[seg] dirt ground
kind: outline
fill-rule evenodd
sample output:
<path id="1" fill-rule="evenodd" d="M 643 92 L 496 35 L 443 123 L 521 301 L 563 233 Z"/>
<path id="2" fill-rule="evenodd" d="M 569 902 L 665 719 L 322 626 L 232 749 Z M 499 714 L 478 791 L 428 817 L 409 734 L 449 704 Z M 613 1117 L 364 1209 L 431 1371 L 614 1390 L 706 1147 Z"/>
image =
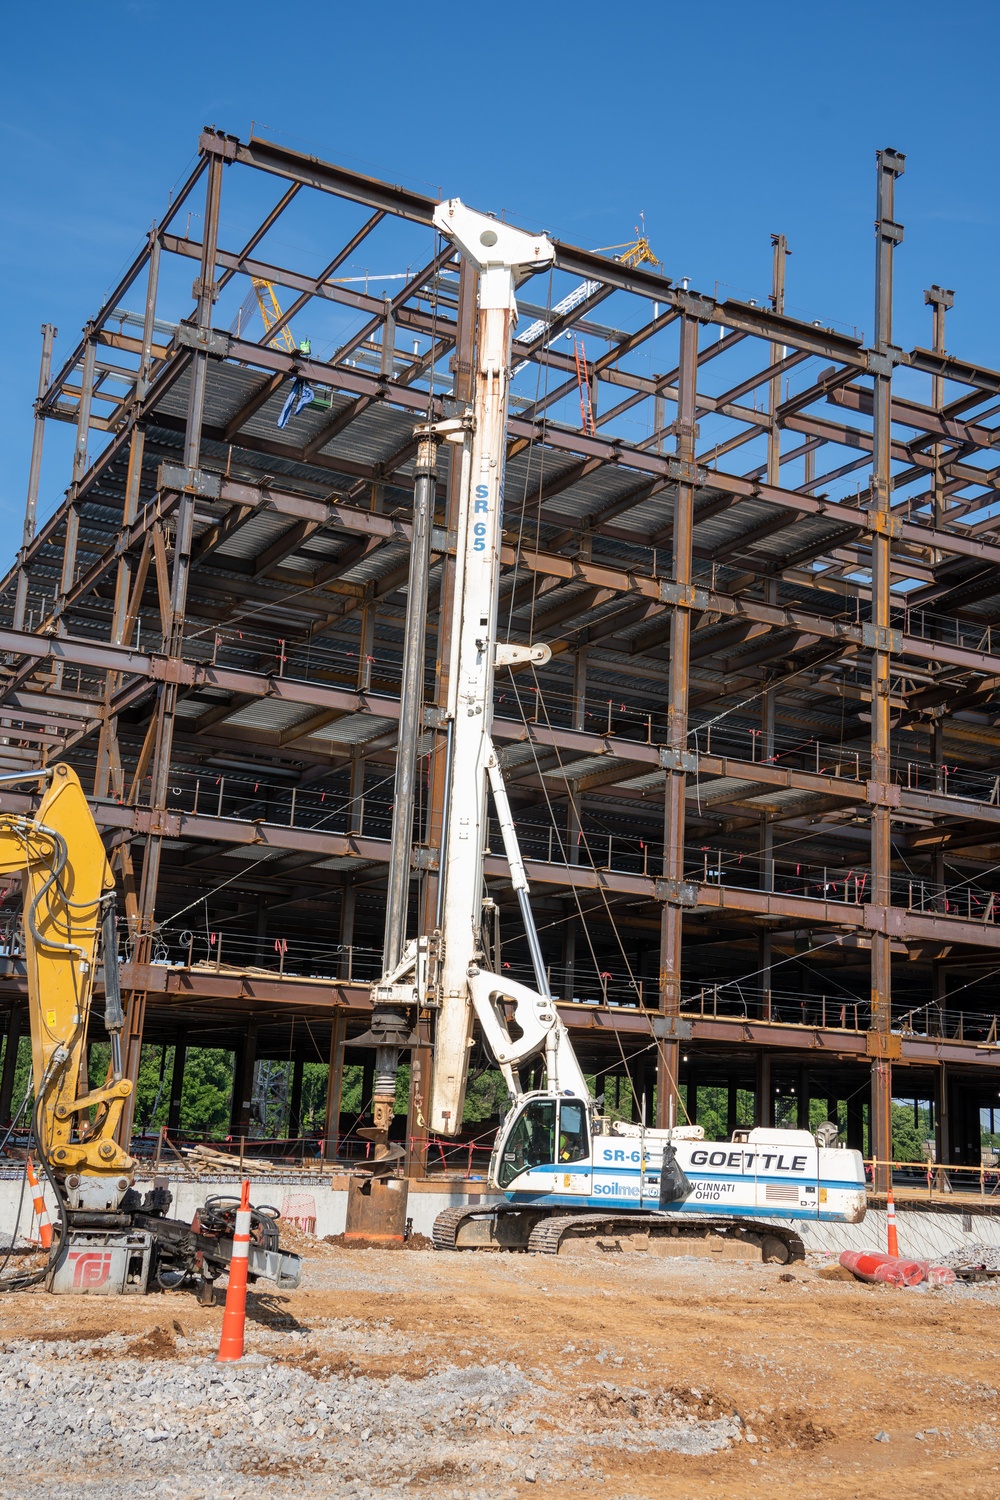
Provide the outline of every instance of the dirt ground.
<path id="1" fill-rule="evenodd" d="M 550 1257 L 345 1249 L 299 1238 L 294 1246 L 309 1256 L 303 1286 L 294 1294 L 254 1296 L 246 1343 L 257 1367 L 288 1366 L 325 1396 L 332 1415 L 311 1432 L 277 1413 L 247 1432 L 269 1437 L 268 1457 L 246 1444 L 243 1473 L 261 1481 L 234 1492 L 301 1495 L 480 1497 L 606 1497 L 628 1500 L 781 1495 L 784 1500 L 882 1495 L 995 1497 L 1000 1491 L 1000 1429 L 996 1337 L 1000 1292 L 984 1287 L 908 1292 L 827 1278 L 816 1265 L 762 1266 L 629 1254 Z M 113 1358 L 124 1412 L 128 1412 L 130 1372 L 184 1365 L 186 1387 L 210 1370 L 222 1309 L 203 1309 L 184 1291 L 134 1301 L 57 1297 L 35 1292 L 0 1299 L 0 1344 L 5 1355 L 72 1363 Z M 366 1391 L 382 1413 L 394 1411 L 446 1372 L 458 1404 L 425 1417 L 425 1446 L 414 1446 L 412 1431 L 371 1422 L 364 1433 L 336 1421 L 338 1393 Z M 178 1481 L 161 1492 L 191 1500 L 220 1493 L 164 1442 L 156 1452 L 154 1472 Z M 210 1414 L 201 1420 L 203 1476 L 222 1428 Z M 102 1495 L 102 1445 L 88 1461 L 88 1477 Z M 113 1450 L 107 1448 L 107 1494 L 116 1494 Z M 485 1399 L 500 1377 L 510 1397 Z M 23 1493 L 5 1484 L 0 1461 L 0 1496 Z M 35 1398 L 28 1388 L 19 1394 L 23 1413 Z"/>

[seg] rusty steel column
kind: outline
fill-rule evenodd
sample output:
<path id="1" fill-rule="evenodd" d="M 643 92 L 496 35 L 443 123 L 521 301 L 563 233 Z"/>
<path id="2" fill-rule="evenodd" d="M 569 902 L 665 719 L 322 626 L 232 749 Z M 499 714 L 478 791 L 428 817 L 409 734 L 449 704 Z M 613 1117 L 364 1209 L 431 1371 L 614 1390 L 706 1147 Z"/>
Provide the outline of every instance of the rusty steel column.
<path id="1" fill-rule="evenodd" d="M 868 1052 L 872 1059 L 872 1111 L 871 1150 L 876 1162 L 874 1188 L 884 1193 L 891 1182 L 892 1129 L 891 1118 L 893 1040 L 891 1033 L 891 933 L 889 929 L 892 862 L 890 704 L 892 647 L 890 569 L 893 525 L 892 506 L 891 417 L 893 350 L 892 339 L 892 281 L 894 249 L 903 239 L 903 227 L 894 221 L 894 191 L 896 179 L 903 173 L 905 157 L 890 148 L 878 153 L 875 302 L 875 347 L 869 358 L 873 382 L 873 447 L 870 513 L 872 544 L 872 621 L 865 633 L 871 652 L 871 877 L 874 926 L 871 950 L 871 1027 Z"/>
<path id="2" fill-rule="evenodd" d="M 767 442 L 767 484 L 777 487 L 781 482 L 781 435 L 776 416 L 781 400 L 781 376 L 776 374 L 769 382 L 769 414 L 771 418 Z M 758 934 L 758 964 L 760 971 L 763 1019 L 770 1020 L 772 1007 L 772 949 L 770 928 L 763 921 Z M 783 314 L 785 302 L 786 262 L 789 253 L 785 236 L 774 233 L 771 237 L 773 251 L 771 304 L 775 313 Z M 775 690 L 767 686 L 761 696 L 761 725 L 758 739 L 760 760 L 768 764 L 775 756 Z M 773 823 L 766 812 L 761 815 L 760 840 L 760 888 L 769 891 L 774 889 Z M 768 604 L 778 604 L 777 581 L 769 578 L 764 580 L 763 597 Z M 784 346 L 773 343 L 769 347 L 769 363 L 774 366 L 785 356 Z"/>
<path id="3" fill-rule="evenodd" d="M 25 560 L 26 552 L 35 534 L 44 439 L 45 418 L 41 409 L 42 400 L 48 388 L 50 378 L 53 343 L 58 331 L 52 324 L 42 324 L 42 347 L 37 398 L 34 406 L 35 416 L 23 529 L 22 546 L 17 577 L 13 624 L 14 631 L 23 629 L 26 610 L 29 576 Z"/>
<path id="4" fill-rule="evenodd" d="M 423 730 L 425 652 L 430 553 L 437 480 L 438 435 L 423 427 L 420 432 L 416 462 L 412 528 L 403 649 L 400 710 L 395 770 L 389 868 L 384 931 L 383 972 L 392 971 L 401 961 L 406 941 L 416 793 L 418 752 Z"/>
<path id="5" fill-rule="evenodd" d="M 681 1001 L 681 963 L 683 912 L 686 895 L 684 876 L 685 804 L 688 769 L 693 760 L 688 750 L 688 726 L 694 496 L 696 488 L 695 439 L 698 321 L 685 311 L 680 326 L 676 436 L 678 474 L 672 540 L 672 581 L 663 586 L 664 597 L 672 603 L 666 745 L 661 753 L 666 772 L 659 989 L 660 1008 L 667 1020 L 667 1033 L 657 1050 L 657 1095 L 655 1121 L 657 1128 L 672 1128 L 676 1122 L 677 1086 L 679 1063 L 678 1021 Z"/>
<path id="6" fill-rule="evenodd" d="M 777 414 L 781 399 L 781 376 L 776 374 L 769 382 L 769 414 L 771 419 L 767 439 L 767 485 L 778 487 L 781 482 L 781 435 Z M 773 257 L 771 304 L 775 313 L 784 314 L 787 242 L 783 235 L 772 235 Z M 773 759 L 775 752 L 775 691 L 769 687 L 761 694 L 761 728 L 758 758 L 766 763 Z M 760 883 L 762 889 L 772 890 L 774 885 L 773 828 L 766 812 L 762 816 L 760 846 Z M 766 603 L 776 605 L 778 601 L 777 581 L 771 577 L 764 580 L 763 595 Z M 771 343 L 769 347 L 769 362 L 773 366 L 785 356 L 784 345 Z"/>
<path id="7" fill-rule="evenodd" d="M 59 632 L 66 633 L 62 614 L 65 597 L 71 590 L 75 577 L 79 527 L 78 491 L 87 469 L 88 448 L 96 359 L 96 338 L 91 324 L 87 328 L 77 418 L 71 485 L 67 494 L 66 519 L 58 598 L 54 601 L 53 612 L 59 622 Z"/>
<path id="8" fill-rule="evenodd" d="M 945 350 L 945 333 L 946 313 L 954 304 L 954 292 L 934 284 L 924 292 L 925 303 L 933 308 L 933 326 L 932 347 L 935 353 L 943 354 Z M 936 529 L 942 529 L 945 522 L 948 504 L 943 471 L 945 444 L 937 442 L 929 449 L 934 461 L 933 486 L 933 524 Z M 942 412 L 945 402 L 945 379 L 936 374 L 931 381 L 931 405 L 936 412 Z"/>
<path id="9" fill-rule="evenodd" d="M 206 349 L 196 349 L 192 355 L 183 460 L 188 482 L 178 504 L 171 585 L 169 656 L 181 657 L 202 431 L 209 356 Z M 219 156 L 212 156 L 209 162 L 203 247 L 200 274 L 194 285 L 198 305 L 195 320 L 198 329 L 209 329 L 215 292 L 214 280 L 223 161 Z M 166 804 L 177 690 L 176 684 L 166 683 L 162 687 L 157 710 L 158 720 L 152 760 L 151 809 L 162 810 Z M 147 844 L 140 897 L 140 919 L 145 934 L 151 930 L 160 858 L 160 835 L 152 833 Z"/>
<path id="10" fill-rule="evenodd" d="M 105 677 L 104 714 L 99 739 L 94 781 L 94 796 L 107 797 L 110 787 L 113 760 L 112 750 L 117 738 L 117 728 L 111 713 L 111 705 L 122 680 L 119 673 L 110 670 Z M 110 641 L 117 646 L 130 644 L 131 630 L 128 619 L 128 609 L 134 574 L 132 557 L 125 550 L 118 559 Z M 137 417 L 132 428 L 122 519 L 122 532 L 126 531 L 136 519 L 140 490 L 145 441 L 145 428 Z"/>
<path id="11" fill-rule="evenodd" d="M 155 225 L 149 235 L 149 256 L 141 355 L 136 381 L 132 432 L 122 520 L 123 530 L 131 526 L 137 517 L 144 455 L 145 430 L 143 420 L 143 403 L 148 389 L 153 361 L 153 347 L 160 257 L 160 241 Z M 130 556 L 125 552 L 119 559 L 117 568 L 111 639 L 113 644 L 127 644 L 125 637 L 127 607 L 132 584 L 133 570 Z"/>
<path id="12" fill-rule="evenodd" d="M 382 963 L 382 973 L 389 974 L 399 965 L 405 949 L 413 848 L 419 746 L 423 735 L 427 605 L 437 479 L 438 435 L 426 427 L 419 427 L 415 479 L 413 514 L 403 650 L 399 728 L 397 741 Z M 385 1133 L 376 1139 L 376 1158 L 381 1144 L 387 1143 L 395 1108 L 395 1087 L 399 1056 L 399 1046 L 381 1046 L 375 1050 L 377 1063 L 373 1116 L 374 1130 Z M 420 1131 L 426 1119 L 423 1081 L 428 1071 L 422 1048 L 412 1049 L 408 1113 Z M 372 1025 L 409 1026 L 394 1007 L 376 1005 Z"/>
<path id="13" fill-rule="evenodd" d="M 427 870 L 420 886 L 418 931 L 430 933 L 439 926 L 440 861 L 445 815 L 450 732 L 436 727 L 429 761 L 424 837 L 425 847 L 437 855 L 438 867 Z M 456 342 L 452 362 L 454 400 L 464 406 L 471 406 L 474 383 L 478 274 L 463 257 L 459 277 Z M 430 1107 L 431 1050 L 429 1046 L 412 1048 L 408 1109 L 406 1174 L 412 1178 L 425 1175 Z M 441 562 L 434 700 L 436 712 L 447 710 L 452 642 L 449 627 L 455 576 L 454 557 L 446 555 Z M 458 451 L 449 447 L 449 468 L 444 525 L 453 536 L 458 520 L 461 484 L 461 467 Z M 429 1032 L 425 1017 L 418 1024 L 418 1030 Z"/>
<path id="14" fill-rule="evenodd" d="M 573 729 L 585 730 L 588 651 L 586 645 L 579 645 L 576 651 L 573 667 L 571 722 Z M 576 899 L 566 905 L 569 916 L 565 923 L 563 942 L 563 959 L 565 971 L 565 998 L 573 1000 L 576 978 L 577 931 Z M 578 797 L 571 784 L 567 784 L 567 806 L 566 825 L 567 861 L 571 866 L 580 864 L 580 845 L 581 823 Z"/>
<path id="15" fill-rule="evenodd" d="M 170 657 L 179 658 L 182 654 L 185 615 L 209 358 L 206 348 L 198 348 L 191 357 L 184 449 L 185 487 L 178 505 L 170 603 L 170 633 L 165 650 Z M 209 330 L 216 292 L 215 275 L 223 161 L 218 154 L 209 157 L 200 275 L 192 288 L 197 301 L 195 324 L 199 330 Z M 157 703 L 155 736 L 151 764 L 150 808 L 156 813 L 166 809 L 177 693 L 177 683 L 163 683 Z M 138 928 L 135 958 L 136 967 L 144 967 L 151 959 L 155 907 L 163 837 L 153 817 L 145 848 L 138 906 Z M 135 990 L 129 994 L 126 1024 L 126 1076 L 136 1083 L 140 1064 L 146 993 Z M 134 1090 L 122 1113 L 119 1138 L 125 1145 L 131 1132 L 135 1097 Z M 148 295 L 143 349 L 152 341 L 152 316 Z M 151 293 L 155 303 L 155 281 Z"/>

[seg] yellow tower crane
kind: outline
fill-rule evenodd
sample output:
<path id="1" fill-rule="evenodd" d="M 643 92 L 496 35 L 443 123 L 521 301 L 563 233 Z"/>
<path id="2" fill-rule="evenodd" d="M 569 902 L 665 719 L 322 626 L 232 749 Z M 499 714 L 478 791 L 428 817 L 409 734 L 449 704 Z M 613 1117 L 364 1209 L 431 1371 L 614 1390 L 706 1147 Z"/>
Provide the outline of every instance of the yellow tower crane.
<path id="1" fill-rule="evenodd" d="M 251 277 L 251 288 L 238 311 L 230 331 L 238 337 L 243 334 L 255 312 L 259 313 L 266 334 L 282 320 L 283 313 L 275 292 L 274 284 L 266 279 Z M 290 353 L 296 353 L 297 345 L 289 327 L 283 324 L 269 341 L 269 346 Z"/>

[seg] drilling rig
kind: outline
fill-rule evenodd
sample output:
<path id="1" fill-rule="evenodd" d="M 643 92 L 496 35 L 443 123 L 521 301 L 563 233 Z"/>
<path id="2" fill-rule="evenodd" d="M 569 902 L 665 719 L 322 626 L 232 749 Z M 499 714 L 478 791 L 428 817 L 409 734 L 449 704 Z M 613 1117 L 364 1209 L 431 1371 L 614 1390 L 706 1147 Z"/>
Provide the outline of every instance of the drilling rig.
<path id="1" fill-rule="evenodd" d="M 372 987 L 373 1017 L 368 1041 L 377 1048 L 374 1115 L 375 1158 L 386 1170 L 402 1152 L 388 1143 L 400 1054 L 420 1042 L 418 1017 L 433 1018 L 430 1129 L 452 1137 L 461 1127 L 474 1020 L 506 1081 L 512 1104 L 497 1137 L 487 1180 L 504 1199 L 489 1206 L 449 1209 L 436 1221 L 435 1244 L 442 1249 L 488 1246 L 557 1252 L 565 1240 L 640 1229 L 648 1236 L 723 1234 L 755 1246 L 766 1260 L 788 1261 L 805 1253 L 789 1222 L 810 1217 L 855 1222 L 866 1212 L 864 1165 L 860 1153 L 836 1148 L 836 1126 L 815 1137 L 809 1131 L 755 1130 L 737 1132 L 729 1143 L 706 1143 L 700 1127 L 676 1125 L 664 1130 L 613 1121 L 601 1115 L 550 992 L 501 766 L 490 736 L 496 667 L 551 659 L 548 646 L 505 644 L 497 640 L 506 430 L 518 282 L 554 263 L 555 249 L 548 237 L 528 234 L 450 199 L 437 205 L 434 224 L 479 274 L 474 403 L 471 410 L 419 429 L 411 579 L 418 578 L 432 518 L 434 458 L 438 442 L 449 441 L 461 466 L 450 641 L 445 810 L 438 868 L 437 925 L 405 942 L 414 773 L 423 677 L 423 635 L 412 627 L 426 607 L 426 591 L 410 589 L 404 671 L 383 977 Z M 534 988 L 489 970 L 483 920 L 484 856 L 491 792 L 534 971 Z M 543 1058 L 546 1087 L 528 1090 L 521 1069 Z"/>

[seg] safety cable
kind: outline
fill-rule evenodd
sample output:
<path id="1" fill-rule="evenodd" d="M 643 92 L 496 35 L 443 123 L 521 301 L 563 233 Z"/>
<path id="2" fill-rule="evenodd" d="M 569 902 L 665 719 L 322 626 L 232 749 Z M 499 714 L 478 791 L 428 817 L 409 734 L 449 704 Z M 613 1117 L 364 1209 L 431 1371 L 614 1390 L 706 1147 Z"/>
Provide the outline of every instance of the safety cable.
<path id="1" fill-rule="evenodd" d="M 632 987 L 638 993 L 636 981 L 613 915 L 605 894 L 602 889 L 600 893 L 604 909 L 623 957 Z M 547 786 L 538 766 L 537 752 L 533 741 L 529 741 L 548 810 L 551 823 L 556 832 L 561 854 L 565 860 L 566 852 L 556 821 Z M 574 885 L 571 890 L 595 972 L 601 974 L 587 924 L 583 920 L 583 913 L 577 889 Z M 538 700 L 545 714 L 547 727 L 551 728 L 547 706 L 534 668 L 532 668 Z M 622 1063 L 634 1093 L 634 1086 L 620 1035 L 615 1032 Z M 511 673 L 515 698 L 522 715 L 522 721 L 527 724 L 516 682 Z M 580 834 L 583 839 L 585 849 L 593 865 L 593 858 L 585 834 L 581 827 Z M 561 754 L 556 746 L 557 763 L 562 770 Z"/>

